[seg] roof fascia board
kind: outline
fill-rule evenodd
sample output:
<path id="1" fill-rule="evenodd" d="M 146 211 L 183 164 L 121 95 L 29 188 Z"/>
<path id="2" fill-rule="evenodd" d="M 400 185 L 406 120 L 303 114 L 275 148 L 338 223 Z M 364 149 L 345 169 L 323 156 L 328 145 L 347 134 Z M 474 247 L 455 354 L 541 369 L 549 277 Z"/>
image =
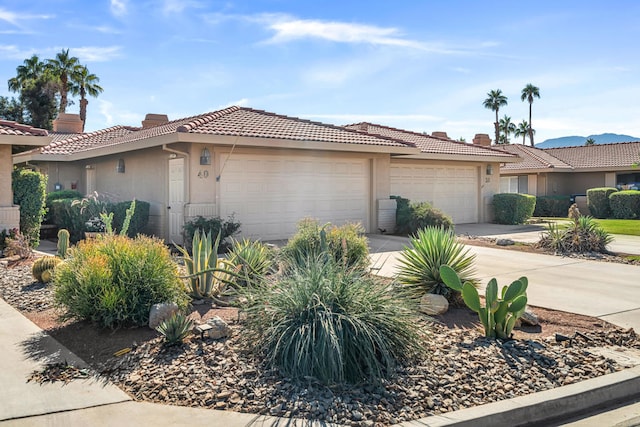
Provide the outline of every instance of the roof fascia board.
<path id="1" fill-rule="evenodd" d="M 206 144 L 264 148 L 272 148 L 295 149 L 336 151 L 351 152 L 413 154 L 419 153 L 419 149 L 416 147 L 389 146 L 351 143 L 339 143 L 323 142 L 303 140 L 294 140 L 275 138 L 267 138 L 219 135 L 198 134 L 192 133 L 178 133 L 178 142 L 186 142 Z M 264 141 L 268 141 L 267 145 Z"/>
<path id="2" fill-rule="evenodd" d="M 0 145 L 17 145 L 40 146 L 45 146 L 52 142 L 52 136 L 44 136 L 22 135 L 0 135 Z"/>
<path id="3" fill-rule="evenodd" d="M 459 161 L 468 161 L 481 163 L 485 163 L 489 162 L 493 163 L 497 162 L 500 163 L 514 163 L 521 162 L 522 158 L 516 156 L 510 157 L 488 156 L 482 156 L 463 154 L 445 154 L 425 153 L 421 153 L 417 155 L 398 156 L 394 158 L 399 158 L 423 160 L 436 160 Z"/>

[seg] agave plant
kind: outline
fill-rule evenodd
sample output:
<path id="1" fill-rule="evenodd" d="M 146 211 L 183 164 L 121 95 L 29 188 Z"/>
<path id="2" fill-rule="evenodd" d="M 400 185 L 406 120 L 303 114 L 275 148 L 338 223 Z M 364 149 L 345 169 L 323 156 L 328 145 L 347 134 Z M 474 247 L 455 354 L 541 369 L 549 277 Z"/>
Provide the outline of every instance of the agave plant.
<path id="1" fill-rule="evenodd" d="M 176 248 L 182 253 L 188 275 L 184 277 L 189 280 L 189 285 L 190 295 L 195 298 L 210 298 L 220 305 L 227 305 L 218 298 L 225 296 L 227 288 L 235 285 L 234 280 L 238 275 L 239 267 L 234 266 L 228 261 L 218 257 L 217 253 L 220 242 L 220 234 L 213 243 L 211 234 L 207 233 L 202 233 L 198 230 L 193 234 L 192 247 L 192 255 L 190 255 L 186 249 L 177 245 Z"/>
<path id="2" fill-rule="evenodd" d="M 169 318 L 163 321 L 157 326 L 156 330 L 165 337 L 165 345 L 170 346 L 181 344 L 190 333 L 193 326 L 193 321 L 181 313 L 176 313 Z"/>
<path id="3" fill-rule="evenodd" d="M 236 282 L 240 286 L 244 286 L 248 284 L 257 284 L 262 283 L 273 266 L 273 252 L 268 246 L 261 242 L 244 239 L 240 241 L 233 240 L 231 249 L 228 254 L 227 258 L 230 263 L 237 268 L 239 268 L 238 273 L 239 276 Z"/>
<path id="4" fill-rule="evenodd" d="M 407 247 L 401 252 L 399 262 L 399 271 L 397 275 L 398 282 L 415 298 L 420 298 L 427 293 L 433 293 L 443 295 L 451 302 L 456 302 L 459 298 L 459 292 L 451 289 L 443 281 L 440 275 L 440 267 L 445 264 L 450 266 L 460 277 L 463 282 L 468 282 L 476 286 L 478 282 L 473 276 L 474 272 L 473 263 L 475 259 L 475 254 L 469 254 L 469 249 L 458 241 L 453 230 L 449 228 L 439 227 L 428 227 L 419 230 L 415 236 L 411 238 L 411 247 Z"/>

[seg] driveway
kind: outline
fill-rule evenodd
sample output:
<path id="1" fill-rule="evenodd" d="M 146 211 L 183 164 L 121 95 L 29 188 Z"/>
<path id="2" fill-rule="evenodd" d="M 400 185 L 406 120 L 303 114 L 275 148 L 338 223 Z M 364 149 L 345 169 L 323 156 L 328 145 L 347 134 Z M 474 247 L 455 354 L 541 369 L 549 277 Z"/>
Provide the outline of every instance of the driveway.
<path id="1" fill-rule="evenodd" d="M 497 278 L 499 285 L 505 285 L 522 276 L 529 278 L 528 298 L 531 305 L 587 315 L 600 318 L 625 328 L 631 327 L 640 332 L 640 267 L 631 265 L 577 259 L 474 246 L 468 246 L 471 252 L 476 254 L 476 272 L 483 285 L 493 277 Z M 381 276 L 392 277 L 396 274 L 400 250 L 410 243 L 408 239 L 395 236 L 369 235 L 373 267 Z M 640 237 L 632 242 L 632 248 L 640 248 Z"/>

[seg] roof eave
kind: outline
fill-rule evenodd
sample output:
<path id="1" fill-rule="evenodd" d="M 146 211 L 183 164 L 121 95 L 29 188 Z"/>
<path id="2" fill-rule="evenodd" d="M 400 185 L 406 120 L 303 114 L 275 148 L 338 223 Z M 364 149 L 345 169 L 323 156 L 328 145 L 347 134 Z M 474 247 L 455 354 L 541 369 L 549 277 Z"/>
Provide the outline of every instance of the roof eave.
<path id="1" fill-rule="evenodd" d="M 493 156 L 481 156 L 465 154 L 450 154 L 428 153 L 423 152 L 416 154 L 403 156 L 402 158 L 427 160 L 441 160 L 462 161 L 466 161 L 482 163 L 516 163 L 521 161 L 521 158 L 515 156 L 511 157 Z"/>
<path id="2" fill-rule="evenodd" d="M 51 136 L 44 136 L 22 135 L 0 135 L 0 145 L 17 145 L 40 146 L 45 146 L 49 144 L 52 140 Z"/>

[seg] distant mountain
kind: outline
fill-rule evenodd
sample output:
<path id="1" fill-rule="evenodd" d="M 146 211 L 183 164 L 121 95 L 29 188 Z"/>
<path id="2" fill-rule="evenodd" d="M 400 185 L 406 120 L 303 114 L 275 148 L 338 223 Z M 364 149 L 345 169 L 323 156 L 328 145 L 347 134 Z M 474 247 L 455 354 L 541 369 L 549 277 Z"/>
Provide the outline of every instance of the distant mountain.
<path id="1" fill-rule="evenodd" d="M 580 136 L 571 136 L 549 139 L 535 145 L 536 148 L 554 148 L 572 146 L 583 146 L 588 138 L 593 138 L 596 144 L 600 144 L 624 142 L 633 142 L 640 141 L 640 138 L 627 135 L 623 135 L 611 133 L 606 133 L 598 135 L 591 135 L 586 137 Z"/>

